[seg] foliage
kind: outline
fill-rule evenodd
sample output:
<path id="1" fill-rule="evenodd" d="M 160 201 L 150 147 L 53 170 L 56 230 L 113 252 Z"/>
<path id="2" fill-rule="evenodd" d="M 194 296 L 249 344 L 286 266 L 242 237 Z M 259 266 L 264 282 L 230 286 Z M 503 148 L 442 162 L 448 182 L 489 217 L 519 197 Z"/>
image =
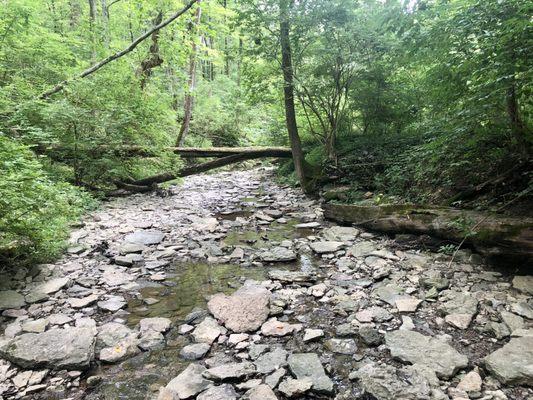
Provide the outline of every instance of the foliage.
<path id="1" fill-rule="evenodd" d="M 54 181 L 44 170 L 42 165 L 29 148 L 7 138 L 0 133 L 0 194 L 0 257 L 5 264 L 6 261 L 19 263 L 33 261 L 47 261 L 61 250 L 63 241 L 68 235 L 68 224 L 80 215 L 82 209 L 92 204 L 90 197 L 83 192 L 66 183 Z"/>

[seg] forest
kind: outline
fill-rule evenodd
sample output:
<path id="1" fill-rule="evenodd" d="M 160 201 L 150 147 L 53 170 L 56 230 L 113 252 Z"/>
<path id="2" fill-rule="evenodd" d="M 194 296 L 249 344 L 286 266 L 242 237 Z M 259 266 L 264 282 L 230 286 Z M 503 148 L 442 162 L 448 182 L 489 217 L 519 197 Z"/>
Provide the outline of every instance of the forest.
<path id="1" fill-rule="evenodd" d="M 69 225 L 118 189 L 148 190 L 199 162 L 174 152 L 170 148 L 291 147 L 294 161 L 278 161 L 279 179 L 289 184 L 299 184 L 310 195 L 323 191 L 328 198 L 342 202 L 357 202 L 370 191 L 378 203 L 409 202 L 494 210 L 512 201 L 506 210 L 523 215 L 531 212 L 531 106 L 532 3 L 526 0 L 359 0 L 225 0 L 221 1 L 135 0 L 2 0 L 0 14 L 0 254 L 3 260 L 47 260 L 60 252 Z M 164 175 L 159 183 L 145 178 Z"/>
<path id="2" fill-rule="evenodd" d="M 0 400 L 533 400 L 533 136 L 533 0 L 0 0 Z"/>

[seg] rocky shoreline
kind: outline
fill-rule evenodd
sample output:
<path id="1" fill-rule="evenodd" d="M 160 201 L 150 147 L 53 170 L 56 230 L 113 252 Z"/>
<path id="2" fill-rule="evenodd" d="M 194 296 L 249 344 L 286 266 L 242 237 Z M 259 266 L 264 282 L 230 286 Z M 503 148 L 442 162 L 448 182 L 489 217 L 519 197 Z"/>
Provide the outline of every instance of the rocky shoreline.
<path id="1" fill-rule="evenodd" d="M 444 399 L 523 400 L 533 397 L 533 276 L 505 275 L 486 267 L 480 257 L 463 249 L 450 265 L 448 255 L 401 247 L 394 240 L 349 227 L 336 226 L 324 221 L 320 205 L 290 188 L 276 185 L 265 168 L 247 171 L 190 177 L 164 195 L 137 195 L 109 202 L 72 232 L 69 252 L 58 262 L 3 274 L 1 282 L 0 395 L 7 399 L 190 399 L 240 399 L 259 400 L 295 398 L 324 399 Z M 234 282 L 221 293 L 205 293 L 206 300 L 181 315 L 156 312 L 174 286 L 180 288 L 180 269 L 194 263 L 203 263 L 214 271 L 226 265 L 237 265 Z M 143 295 L 145 288 L 158 288 L 157 297 Z M 247 278 L 247 272 L 262 271 L 261 279 Z"/>

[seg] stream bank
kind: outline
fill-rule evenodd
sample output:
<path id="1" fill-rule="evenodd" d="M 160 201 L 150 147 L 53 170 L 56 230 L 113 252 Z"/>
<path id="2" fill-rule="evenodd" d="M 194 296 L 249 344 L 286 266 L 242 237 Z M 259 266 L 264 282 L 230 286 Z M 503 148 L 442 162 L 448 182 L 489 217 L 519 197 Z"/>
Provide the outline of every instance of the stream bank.
<path id="1" fill-rule="evenodd" d="M 488 268 L 481 257 L 464 249 L 449 266 L 448 255 L 404 247 L 390 238 L 324 221 L 321 206 L 292 188 L 276 186 L 267 168 L 186 178 L 182 185 L 170 188 L 166 195 L 138 195 L 110 201 L 72 233 L 70 250 L 58 263 L 21 270 L 1 278 L 0 304 L 4 334 L 0 343 L 0 393 L 7 399 L 230 399 L 282 399 L 296 397 L 323 399 L 526 399 L 532 395 L 533 363 L 533 278 Z"/>

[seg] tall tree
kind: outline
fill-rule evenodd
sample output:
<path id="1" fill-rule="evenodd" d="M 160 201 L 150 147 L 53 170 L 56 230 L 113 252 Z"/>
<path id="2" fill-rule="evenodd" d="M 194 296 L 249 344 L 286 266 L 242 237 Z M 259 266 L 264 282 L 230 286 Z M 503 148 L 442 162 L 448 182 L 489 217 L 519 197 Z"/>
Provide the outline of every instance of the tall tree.
<path id="1" fill-rule="evenodd" d="M 279 10 L 281 57 L 281 65 L 283 73 L 284 89 L 284 96 L 286 123 L 287 129 L 292 151 L 294 164 L 296 174 L 304 191 L 308 191 L 308 187 L 305 174 L 304 165 L 305 161 L 302 148 L 301 141 L 298 131 L 294 99 L 294 79 L 292 61 L 292 53 L 290 39 L 290 27 L 289 10 L 292 5 L 292 0 L 280 0 L 279 5 Z"/>
<path id="2" fill-rule="evenodd" d="M 183 120 L 181 126 L 176 142 L 176 146 L 179 147 L 183 146 L 185 139 L 189 132 L 194 105 L 194 99 L 196 84 L 197 54 L 197 38 L 196 36 L 201 22 L 202 10 L 200 5 L 199 3 L 194 18 L 189 27 L 189 31 L 191 39 L 191 53 L 189 58 L 188 81 L 188 88 L 185 95 Z M 202 1 L 198 0 L 198 3 Z"/>

